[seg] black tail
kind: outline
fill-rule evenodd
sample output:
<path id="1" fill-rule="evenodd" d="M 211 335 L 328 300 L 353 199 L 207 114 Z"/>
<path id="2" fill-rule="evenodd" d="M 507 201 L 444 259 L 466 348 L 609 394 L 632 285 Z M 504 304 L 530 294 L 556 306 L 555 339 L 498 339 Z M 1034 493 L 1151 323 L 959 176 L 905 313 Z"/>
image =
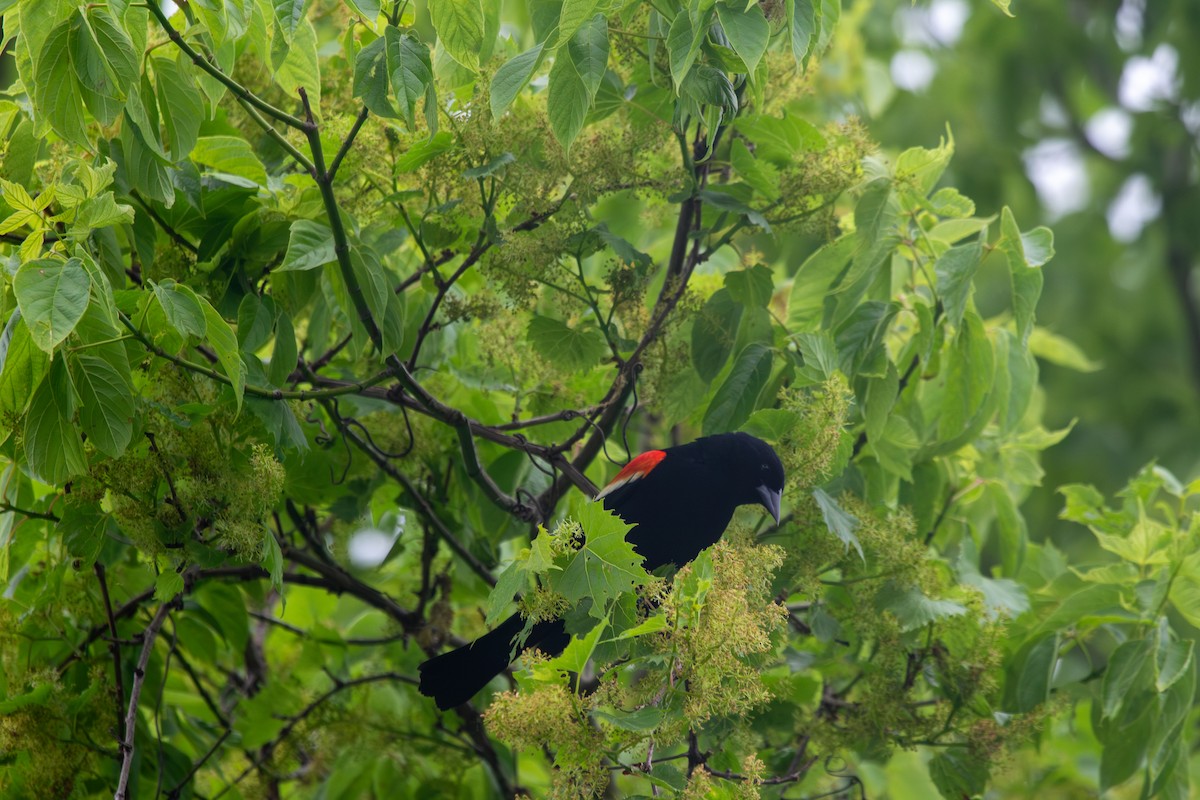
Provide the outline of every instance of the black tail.
<path id="1" fill-rule="evenodd" d="M 509 665 L 513 648 L 512 640 L 523 628 L 524 622 L 519 613 L 515 613 L 494 629 L 467 645 L 429 659 L 419 666 L 421 693 L 434 699 L 439 709 L 447 710 L 467 702 L 493 678 Z M 552 620 L 535 624 L 523 648 L 537 647 L 548 654 L 556 655 L 564 649 L 569 640 L 562 620 Z"/>

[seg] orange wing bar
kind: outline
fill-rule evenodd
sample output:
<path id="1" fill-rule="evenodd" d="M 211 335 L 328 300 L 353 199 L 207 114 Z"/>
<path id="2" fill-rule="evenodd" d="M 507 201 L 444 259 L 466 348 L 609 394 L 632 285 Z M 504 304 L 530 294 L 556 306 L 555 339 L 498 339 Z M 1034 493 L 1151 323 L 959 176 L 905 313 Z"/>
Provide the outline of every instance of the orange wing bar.
<path id="1" fill-rule="evenodd" d="M 622 468 L 609 484 L 605 486 L 595 499 L 601 499 L 620 487 L 644 477 L 665 458 L 667 452 L 660 450 L 652 450 L 638 455 Z"/>

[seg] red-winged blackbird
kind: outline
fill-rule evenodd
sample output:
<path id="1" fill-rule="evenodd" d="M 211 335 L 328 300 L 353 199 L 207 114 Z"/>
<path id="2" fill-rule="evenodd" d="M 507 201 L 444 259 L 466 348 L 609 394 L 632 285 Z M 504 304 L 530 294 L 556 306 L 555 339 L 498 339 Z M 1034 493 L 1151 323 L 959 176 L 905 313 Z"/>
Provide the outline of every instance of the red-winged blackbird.
<path id="1" fill-rule="evenodd" d="M 634 526 L 626 538 L 644 559 L 643 565 L 648 571 L 670 563 L 681 567 L 721 537 L 738 505 L 761 504 L 779 522 L 780 501 L 784 482 L 783 467 L 777 455 L 767 443 L 742 432 L 704 437 L 686 445 L 643 453 L 630 461 L 598 495 L 606 507 Z M 464 703 L 509 665 L 513 639 L 525 626 L 518 612 L 470 644 L 427 660 L 420 667 L 420 692 L 435 699 L 438 708 L 445 710 Z M 559 654 L 571 639 L 561 619 L 536 623 L 523 647 L 535 647 L 551 655 Z"/>

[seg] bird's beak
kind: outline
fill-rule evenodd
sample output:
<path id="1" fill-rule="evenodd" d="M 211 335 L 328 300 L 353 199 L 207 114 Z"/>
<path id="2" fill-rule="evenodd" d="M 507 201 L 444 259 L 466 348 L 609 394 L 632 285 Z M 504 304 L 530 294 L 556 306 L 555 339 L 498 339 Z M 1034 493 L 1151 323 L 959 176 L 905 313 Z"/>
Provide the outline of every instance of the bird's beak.
<path id="1" fill-rule="evenodd" d="M 781 491 L 773 490 L 764 485 L 758 487 L 757 491 L 759 495 L 761 504 L 769 511 L 778 526 L 780 519 Z"/>

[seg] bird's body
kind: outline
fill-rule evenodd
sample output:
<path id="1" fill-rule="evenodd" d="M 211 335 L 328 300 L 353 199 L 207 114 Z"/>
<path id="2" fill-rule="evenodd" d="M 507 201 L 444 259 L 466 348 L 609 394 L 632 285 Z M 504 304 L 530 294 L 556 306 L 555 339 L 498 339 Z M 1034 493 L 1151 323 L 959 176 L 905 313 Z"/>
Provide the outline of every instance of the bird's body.
<path id="1" fill-rule="evenodd" d="M 769 445 L 747 434 L 731 433 L 702 438 L 686 445 L 643 453 L 629 462 L 596 498 L 633 527 L 626 537 L 644 561 L 643 566 L 650 571 L 667 564 L 684 565 L 720 538 L 739 505 L 760 504 L 778 520 L 784 477 L 781 463 Z M 468 645 L 430 659 L 420 666 L 420 692 L 434 698 L 439 708 L 448 709 L 465 702 L 510 663 L 513 637 L 525 626 L 520 614 L 514 614 L 493 630 Z M 560 619 L 535 624 L 524 645 L 552 654 L 560 653 L 570 639 Z"/>

